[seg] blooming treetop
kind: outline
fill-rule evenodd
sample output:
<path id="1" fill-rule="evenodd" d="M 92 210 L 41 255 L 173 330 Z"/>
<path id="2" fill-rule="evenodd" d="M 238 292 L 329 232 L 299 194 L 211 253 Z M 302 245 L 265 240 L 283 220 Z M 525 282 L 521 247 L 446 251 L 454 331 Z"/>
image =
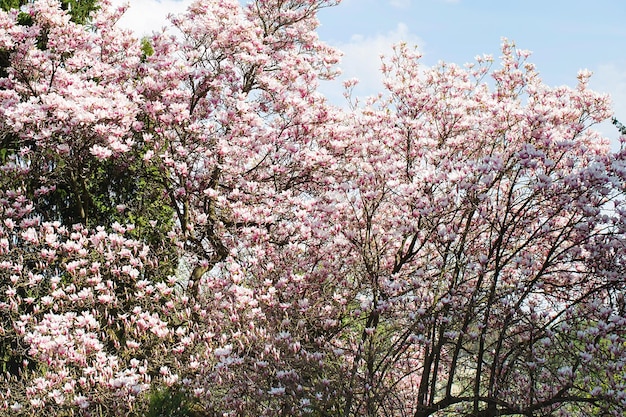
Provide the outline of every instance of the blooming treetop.
<path id="1" fill-rule="evenodd" d="M 400 44 L 382 67 L 387 92 L 345 111 L 329 105 L 316 89 L 318 80 L 333 77 L 339 53 L 317 40 L 316 11 L 335 2 L 327 0 L 255 0 L 243 8 L 236 0 L 200 0 L 172 21 L 178 33 L 159 32 L 143 43 L 114 24 L 123 12 L 104 2 L 87 26 L 76 25 L 56 2 L 44 0 L 0 15 L 0 49 L 10 57 L 0 82 L 1 181 L 0 202 L 0 330 L 3 376 L 0 408 L 8 415 L 165 414 L 172 404 L 184 415 L 258 415 L 428 416 L 443 412 L 452 415 L 622 415 L 626 407 L 624 266 L 626 219 L 624 206 L 625 152 L 611 153 L 607 142 L 591 126 L 611 116 L 608 99 L 587 89 L 588 72 L 580 72 L 576 88 L 545 86 L 524 52 L 504 40 L 500 62 L 484 56 L 465 68 L 446 63 L 430 69 L 419 65 L 419 53 Z"/>

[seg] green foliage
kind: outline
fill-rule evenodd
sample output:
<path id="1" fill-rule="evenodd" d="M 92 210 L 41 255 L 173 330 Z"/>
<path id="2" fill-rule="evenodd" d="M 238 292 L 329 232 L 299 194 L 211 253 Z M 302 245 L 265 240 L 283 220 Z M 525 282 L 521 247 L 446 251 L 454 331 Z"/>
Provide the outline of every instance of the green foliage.
<path id="1" fill-rule="evenodd" d="M 26 1 L 20 0 L 0 0 L 0 8 L 3 10 L 7 11 L 13 9 L 19 9 L 22 5 L 27 3 Z"/>
<path id="2" fill-rule="evenodd" d="M 622 135 L 626 135 L 626 126 L 625 126 L 616 118 L 614 117 L 610 120 L 612 120 L 612 123 L 618 130 Z"/>
<path id="3" fill-rule="evenodd" d="M 174 227 L 174 210 L 166 203 L 166 191 L 162 183 L 161 172 L 154 167 L 147 165 L 139 158 L 135 159 L 131 158 L 116 158 L 103 161 L 94 160 L 90 162 L 88 170 L 90 176 L 87 188 L 91 204 L 90 223 L 96 225 L 104 225 L 116 222 L 123 224 L 133 224 L 135 228 L 128 235 L 149 245 L 159 259 L 158 268 L 158 277 L 151 277 L 159 281 L 174 273 L 178 263 L 175 251 L 168 243 L 167 233 Z"/>
<path id="4" fill-rule="evenodd" d="M 61 0 L 61 6 L 63 10 L 68 10 L 72 18 L 71 20 L 79 24 L 86 24 L 89 20 L 92 13 L 98 9 L 97 0 Z"/>
<path id="5" fill-rule="evenodd" d="M 162 184 L 161 173 L 155 168 L 144 163 L 139 150 L 131 154 L 105 160 L 100 160 L 84 152 L 77 152 L 63 159 L 39 150 L 29 162 L 31 171 L 26 189 L 28 197 L 37 204 L 37 210 L 45 220 L 53 221 L 58 220 L 65 224 L 83 224 L 88 227 L 106 226 L 110 227 L 116 222 L 123 225 L 130 224 L 136 226 L 128 235 L 147 244 L 153 249 L 153 255 L 159 259 L 158 270 L 151 271 L 153 280 L 161 281 L 174 272 L 178 262 L 174 248 L 169 243 L 167 234 L 173 227 L 173 208 L 163 202 L 167 191 Z M 51 189 L 47 192 L 42 192 L 46 187 Z M 51 181 L 55 188 L 49 187 Z"/>
<path id="6" fill-rule="evenodd" d="M 141 49 L 143 53 L 143 57 L 144 61 L 147 57 L 154 55 L 154 50 L 148 38 L 145 37 L 141 39 Z"/>
<path id="7" fill-rule="evenodd" d="M 196 402 L 187 392 L 180 388 L 174 387 L 163 387 L 153 389 L 149 395 L 149 408 L 145 417 L 193 417 L 201 415 L 195 409 Z"/>

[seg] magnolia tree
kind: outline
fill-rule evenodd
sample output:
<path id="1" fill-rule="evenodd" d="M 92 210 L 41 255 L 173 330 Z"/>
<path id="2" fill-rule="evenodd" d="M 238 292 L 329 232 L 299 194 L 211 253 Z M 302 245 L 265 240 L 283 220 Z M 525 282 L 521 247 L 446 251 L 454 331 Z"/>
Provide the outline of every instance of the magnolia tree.
<path id="1" fill-rule="evenodd" d="M 430 69 L 419 66 L 419 53 L 400 44 L 382 66 L 387 92 L 346 110 L 330 106 L 317 91 L 318 80 L 333 78 L 339 53 L 318 41 L 316 12 L 334 0 L 255 0 L 243 8 L 237 0 L 200 0 L 172 21 L 175 31 L 157 33 L 144 43 L 115 25 L 122 13 L 104 1 L 87 26 L 74 23 L 55 1 L 36 1 L 25 8 L 0 14 L 0 49 L 8 61 L 0 80 L 0 215 L 0 308 L 1 414 L 12 415 L 291 416 L 380 416 L 623 415 L 626 405 L 626 304 L 624 297 L 626 210 L 623 196 L 626 177 L 626 151 L 612 153 L 607 141 L 589 127 L 611 116 L 608 99 L 587 89 L 588 73 L 580 73 L 576 88 L 545 86 L 524 53 L 505 40 L 500 63 L 486 56 L 463 68 L 445 64 Z"/>

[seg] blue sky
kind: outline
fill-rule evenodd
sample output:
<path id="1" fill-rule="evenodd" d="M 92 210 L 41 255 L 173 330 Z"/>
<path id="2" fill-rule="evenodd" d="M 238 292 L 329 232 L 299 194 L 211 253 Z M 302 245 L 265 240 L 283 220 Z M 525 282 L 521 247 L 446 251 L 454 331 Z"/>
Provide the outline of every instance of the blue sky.
<path id="1" fill-rule="evenodd" d="M 377 55 L 394 43 L 402 39 L 418 45 L 425 65 L 434 65 L 440 60 L 461 64 L 472 61 L 476 55 L 486 53 L 498 56 L 502 36 L 513 40 L 519 48 L 533 51 L 530 61 L 534 63 L 547 85 L 575 85 L 578 70 L 586 68 L 594 72 L 591 83 L 593 89 L 612 94 L 617 117 L 626 121 L 626 1 L 620 0 L 542 0 L 344 0 L 339 6 L 323 10 L 320 14 L 321 26 L 319 30 L 321 38 L 345 51 L 344 71 L 348 77 L 363 75 L 368 85 L 373 84 L 373 72 L 380 63 Z M 373 92 L 364 86 L 362 92 Z"/>
<path id="2" fill-rule="evenodd" d="M 373 94 L 381 89 L 379 79 L 380 54 L 390 51 L 391 45 L 402 40 L 416 45 L 423 54 L 423 64 L 431 66 L 441 60 L 463 64 L 484 53 L 498 56 L 502 36 L 513 40 L 519 48 L 533 51 L 530 61 L 535 63 L 544 81 L 550 85 L 575 85 L 578 70 L 585 68 L 595 72 L 590 84 L 594 89 L 612 94 L 616 116 L 626 123 L 626 0 L 351 0 L 343 0 L 340 5 L 322 10 L 319 15 L 321 25 L 318 31 L 322 40 L 344 51 L 345 55 L 341 66 L 344 72 L 343 78 L 357 77 L 362 81 L 356 92 L 363 95 Z M 130 0 L 131 8 L 122 23 L 143 32 L 163 26 L 165 14 L 182 12 L 190 0 Z M 323 86 L 322 90 L 333 100 L 342 100 L 338 83 Z M 604 126 L 601 130 L 608 136 L 617 137 L 612 127 Z"/>
<path id="3" fill-rule="evenodd" d="M 440 59 L 461 63 L 471 60 L 477 53 L 497 53 L 501 37 L 506 37 L 515 41 L 519 47 L 534 51 L 534 58 L 538 65 L 545 68 L 546 76 L 556 83 L 562 82 L 580 68 L 626 60 L 626 2 L 622 0 L 597 0 L 593 1 L 567 0 L 490 0 L 344 0 L 340 6 L 322 11 L 320 15 L 322 22 L 319 35 L 330 42 L 348 42 L 356 33 L 365 36 L 385 36 L 397 29 L 399 24 L 406 25 L 408 32 L 421 39 L 421 48 L 426 60 L 434 63 Z"/>

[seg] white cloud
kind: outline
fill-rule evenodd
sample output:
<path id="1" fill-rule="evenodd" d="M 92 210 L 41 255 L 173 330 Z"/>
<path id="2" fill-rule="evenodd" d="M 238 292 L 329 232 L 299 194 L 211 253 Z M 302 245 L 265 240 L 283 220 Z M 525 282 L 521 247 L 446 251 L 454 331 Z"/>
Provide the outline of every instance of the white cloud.
<path id="1" fill-rule="evenodd" d="M 373 36 L 365 36 L 358 34 L 353 35 L 350 42 L 331 45 L 341 50 L 344 54 L 341 64 L 342 74 L 339 79 L 332 82 L 323 82 L 320 89 L 330 100 L 338 104 L 344 103 L 342 81 L 353 78 L 358 78 L 360 82 L 353 92 L 360 97 L 374 95 L 383 91 L 382 75 L 380 70 L 381 64 L 381 55 L 390 56 L 392 52 L 392 46 L 402 41 L 410 45 L 417 45 L 422 48 L 424 43 L 419 37 L 411 33 L 407 25 L 400 22 L 395 29 L 387 33 Z"/>
<path id="2" fill-rule="evenodd" d="M 192 0 L 131 0 L 127 1 L 121 0 L 113 0 L 112 3 L 117 6 L 125 4 L 131 5 L 119 22 L 120 26 L 131 29 L 139 36 L 148 35 L 154 31 L 158 31 L 165 26 L 169 26 L 169 22 L 166 17 L 171 14 L 176 15 L 185 11 L 192 2 Z"/>
<path id="3" fill-rule="evenodd" d="M 411 4 L 411 0 L 390 0 L 390 5 L 395 8 L 402 9 L 408 9 Z"/>

